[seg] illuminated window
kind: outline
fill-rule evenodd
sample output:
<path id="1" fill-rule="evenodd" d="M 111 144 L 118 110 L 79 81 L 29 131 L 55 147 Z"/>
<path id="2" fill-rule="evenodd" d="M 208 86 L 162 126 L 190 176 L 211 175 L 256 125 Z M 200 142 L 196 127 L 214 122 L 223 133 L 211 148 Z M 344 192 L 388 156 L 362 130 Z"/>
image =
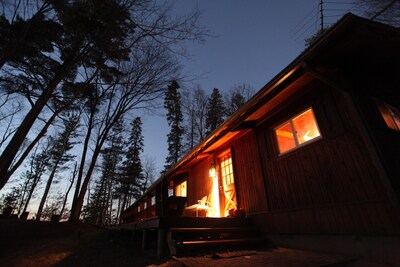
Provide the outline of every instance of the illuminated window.
<path id="1" fill-rule="evenodd" d="M 187 182 L 185 181 L 181 182 L 183 183 L 178 184 L 175 188 L 175 195 L 177 196 L 186 197 L 187 195 Z"/>
<path id="2" fill-rule="evenodd" d="M 151 206 L 155 205 L 156 203 L 156 198 L 154 195 L 151 199 Z"/>
<path id="3" fill-rule="evenodd" d="M 144 202 L 144 210 L 147 209 L 147 202 Z"/>
<path id="4" fill-rule="evenodd" d="M 139 204 L 138 208 L 138 212 L 140 212 L 141 211 L 140 206 Z"/>
<path id="5" fill-rule="evenodd" d="M 385 103 L 380 103 L 378 106 L 381 114 L 387 126 L 391 129 L 398 131 L 400 131 L 400 113 L 399 109 Z"/>
<path id="6" fill-rule="evenodd" d="M 274 130 L 277 140 L 279 151 L 280 154 L 284 153 L 302 145 L 316 138 L 320 137 L 320 133 L 315 117 L 311 108 L 310 108 L 300 114 L 295 116 L 282 124 Z"/>
<path id="7" fill-rule="evenodd" d="M 226 186 L 234 183 L 233 171 L 232 160 L 231 154 L 227 154 L 221 158 L 221 164 L 220 162 L 222 181 L 223 179 L 224 186 Z"/>

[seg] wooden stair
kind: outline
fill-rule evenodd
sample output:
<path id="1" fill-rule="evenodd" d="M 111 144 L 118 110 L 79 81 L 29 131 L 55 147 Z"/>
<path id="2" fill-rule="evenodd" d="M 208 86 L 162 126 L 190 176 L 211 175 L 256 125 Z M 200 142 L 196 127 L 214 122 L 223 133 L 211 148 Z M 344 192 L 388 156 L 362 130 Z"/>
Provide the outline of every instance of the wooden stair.
<path id="1" fill-rule="evenodd" d="M 207 224 L 208 227 L 181 227 L 169 228 L 167 234 L 167 241 L 171 256 L 172 255 L 178 256 L 187 255 L 191 255 L 203 253 L 209 251 L 225 250 L 229 248 L 233 248 L 266 244 L 266 239 L 262 237 L 258 230 L 250 225 L 246 220 L 239 224 L 237 222 L 233 223 L 227 220 L 224 228 L 223 223 L 217 223 L 215 228 Z"/>

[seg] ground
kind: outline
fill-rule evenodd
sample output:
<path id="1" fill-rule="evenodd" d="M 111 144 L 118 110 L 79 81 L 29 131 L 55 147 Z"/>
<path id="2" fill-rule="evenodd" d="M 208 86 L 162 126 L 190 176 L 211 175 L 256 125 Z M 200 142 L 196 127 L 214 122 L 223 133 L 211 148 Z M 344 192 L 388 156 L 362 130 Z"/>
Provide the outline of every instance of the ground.
<path id="1" fill-rule="evenodd" d="M 233 250 L 221 249 L 220 253 L 214 252 L 210 254 L 200 254 L 196 256 L 184 257 L 174 259 L 168 256 L 158 260 L 155 249 L 148 249 L 142 252 L 140 237 L 132 238 L 132 232 L 125 230 L 107 229 L 80 223 L 59 223 L 28 221 L 22 221 L 15 219 L 0 219 L 0 266 L 32 267 L 37 266 L 43 267 L 52 266 L 58 267 L 77 266 L 115 266 L 122 267 L 126 266 L 169 267 L 214 267 L 269 266 L 302 267 L 310 266 L 361 267 L 386 267 L 390 265 L 374 263 L 362 258 L 302 250 L 270 246 L 247 250 L 237 248 Z"/>
<path id="2" fill-rule="evenodd" d="M 152 249 L 142 253 L 140 246 L 140 241 L 132 238 L 131 232 L 114 229 L 106 229 L 80 223 L 58 223 L 27 221 L 23 221 L 8 219 L 0 219 L 0 266 L 21 266 L 28 267 L 39 266 L 43 267 L 50 266 L 140 266 L 147 266 L 151 265 L 167 267 L 172 267 L 182 266 L 181 264 L 168 258 L 157 260 Z"/>

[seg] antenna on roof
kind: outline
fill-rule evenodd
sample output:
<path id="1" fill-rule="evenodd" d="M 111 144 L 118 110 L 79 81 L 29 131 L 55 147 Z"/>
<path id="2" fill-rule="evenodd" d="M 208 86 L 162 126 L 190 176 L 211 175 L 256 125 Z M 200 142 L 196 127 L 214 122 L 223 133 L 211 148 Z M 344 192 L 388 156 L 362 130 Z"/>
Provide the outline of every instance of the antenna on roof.
<path id="1" fill-rule="evenodd" d="M 324 12 L 323 7 L 323 0 L 320 0 L 319 6 L 320 8 L 320 23 L 321 31 L 323 31 L 324 27 L 324 23 L 323 19 L 324 21 L 323 10 Z"/>

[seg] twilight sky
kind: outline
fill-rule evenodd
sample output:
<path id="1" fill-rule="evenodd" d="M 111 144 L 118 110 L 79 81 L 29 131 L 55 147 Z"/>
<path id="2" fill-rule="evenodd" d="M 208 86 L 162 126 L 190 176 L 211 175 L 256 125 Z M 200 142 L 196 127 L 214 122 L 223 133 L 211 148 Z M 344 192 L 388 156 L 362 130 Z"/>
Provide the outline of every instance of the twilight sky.
<path id="1" fill-rule="evenodd" d="M 237 84 L 244 83 L 251 85 L 257 91 L 276 75 L 304 50 L 304 39 L 310 36 L 320 28 L 319 0 L 217 0 L 168 0 L 173 6 L 173 13 L 179 16 L 189 13 L 192 9 L 197 8 L 203 12 L 200 23 L 215 37 L 207 38 L 204 44 L 187 43 L 187 48 L 192 57 L 182 61 L 184 66 L 183 73 L 189 76 L 198 77 L 196 80 L 180 86 L 189 88 L 199 84 L 206 92 L 210 92 L 214 87 L 224 91 Z M 144 155 L 152 157 L 156 160 L 158 171 L 162 171 L 167 153 L 167 136 L 169 129 L 165 118 L 162 114 L 143 117 L 143 133 L 145 141 Z M 356 14 L 360 14 L 351 0 L 324 1 L 324 25 L 330 25 L 336 21 L 344 14 L 350 11 Z"/>

